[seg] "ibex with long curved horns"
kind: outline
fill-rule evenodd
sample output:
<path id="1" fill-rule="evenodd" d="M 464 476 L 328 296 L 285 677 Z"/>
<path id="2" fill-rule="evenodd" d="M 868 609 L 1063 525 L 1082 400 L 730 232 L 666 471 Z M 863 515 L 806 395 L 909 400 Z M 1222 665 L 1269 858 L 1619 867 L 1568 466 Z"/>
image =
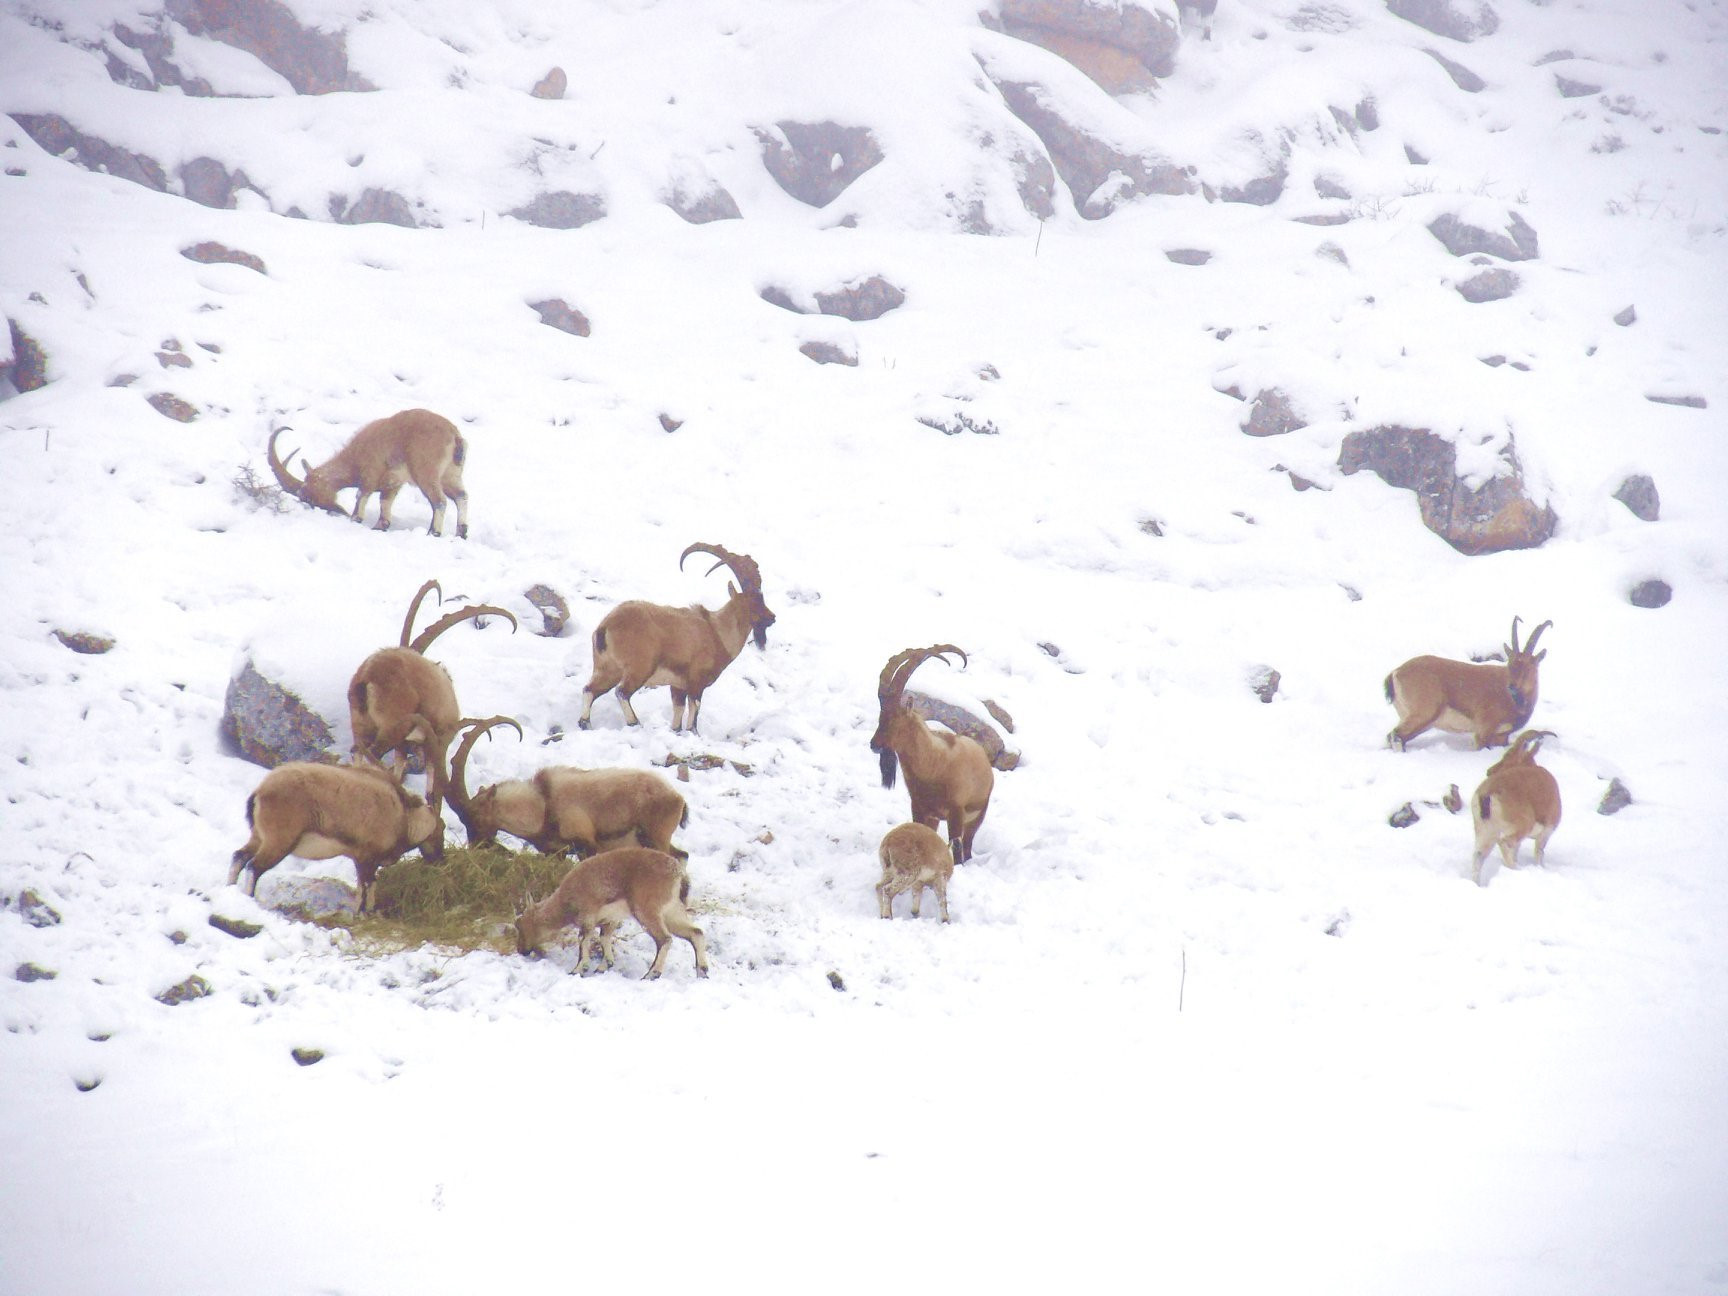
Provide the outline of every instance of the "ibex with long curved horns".
<path id="1" fill-rule="evenodd" d="M 932 730 L 904 697 L 905 686 L 912 672 L 928 658 L 957 654 L 964 665 L 968 656 L 951 643 L 903 651 L 889 660 L 879 677 L 879 722 L 869 746 L 879 754 L 883 787 L 893 788 L 897 765 L 904 768 L 906 786 L 910 795 L 912 820 L 932 828 L 945 820 L 954 863 L 961 864 L 971 857 L 973 840 L 985 815 L 993 788 L 993 770 L 989 756 L 977 740 L 950 732 Z"/>
<path id="2" fill-rule="evenodd" d="M 1553 621 L 1541 623 L 1521 648 L 1518 642 L 1519 617 L 1514 618 L 1504 664 L 1464 662 L 1432 656 L 1418 656 L 1397 667 L 1384 681 L 1385 696 L 1396 708 L 1400 721 L 1388 736 L 1388 744 L 1398 751 L 1429 728 L 1473 735 L 1477 748 L 1506 745 L 1511 735 L 1529 722 L 1538 698 L 1538 668 L 1547 651 L 1535 652 L 1537 641 Z"/>
<path id="3" fill-rule="evenodd" d="M 426 498 L 434 513 L 427 533 L 441 534 L 448 499 L 457 505 L 457 539 L 468 535 L 468 499 L 462 476 L 467 444 L 453 423 L 430 410 L 412 409 L 373 421 L 360 429 L 338 453 L 317 467 L 302 459 L 303 478 L 296 479 L 276 449 L 276 440 L 288 427 L 273 430 L 266 450 L 269 464 L 283 490 L 311 506 L 341 515 L 336 493 L 349 487 L 358 490 L 351 515 L 356 522 L 362 522 L 368 495 L 379 494 L 381 512 L 375 529 L 389 529 L 395 495 L 410 480 Z"/>
<path id="4" fill-rule="evenodd" d="M 1546 845 L 1561 819 L 1561 799 L 1557 781 L 1548 770 L 1536 764 L 1534 759 L 1543 739 L 1554 735 L 1549 731 L 1527 730 L 1519 734 L 1505 755 L 1488 769 L 1485 779 L 1472 796 L 1471 807 L 1474 835 L 1473 875 L 1479 886 L 1482 882 L 1481 869 L 1491 849 L 1498 845 L 1504 867 L 1514 869 L 1522 839 L 1532 838 L 1537 866 L 1543 865 Z"/>
<path id="5" fill-rule="evenodd" d="M 580 857 L 623 845 L 642 845 L 676 856 L 684 854 L 672 845 L 672 834 L 689 820 L 684 799 L 668 781 L 650 771 L 629 769 L 581 769 L 565 766 L 544 767 L 528 779 L 514 779 L 491 784 L 470 795 L 466 782 L 466 765 L 474 744 L 494 727 L 509 726 L 522 737 L 521 725 L 507 716 L 495 716 L 485 720 L 463 720 L 463 736 L 452 759 L 448 798 L 472 845 L 494 840 L 500 831 L 523 840 L 545 854 L 569 851 Z"/>
<path id="6" fill-rule="evenodd" d="M 436 812 L 445 793 L 447 750 L 461 723 L 461 713 L 448 671 L 423 655 L 436 637 L 460 622 L 488 615 L 507 617 L 514 633 L 518 620 L 508 610 L 490 605 L 472 605 L 448 614 L 413 637 L 413 625 L 426 594 L 442 591 L 436 580 L 425 581 L 412 600 L 402 629 L 400 646 L 381 649 L 366 657 L 349 684 L 348 697 L 355 755 L 378 762 L 396 752 L 395 768 L 404 773 L 409 747 L 420 747 L 426 764 L 430 803 Z"/>
<path id="7" fill-rule="evenodd" d="M 617 606 L 604 617 L 593 633 L 593 670 L 583 692 L 578 727 L 588 729 L 593 702 L 600 693 L 615 689 L 628 725 L 640 724 L 630 698 L 643 687 L 671 686 L 674 731 L 687 727 L 695 733 L 704 692 L 733 661 L 751 636 L 759 649 L 766 646 L 766 631 L 777 619 L 764 602 L 758 565 L 747 555 L 733 553 L 717 545 L 693 543 L 680 554 L 680 568 L 691 553 L 702 552 L 718 558 L 710 573 L 724 566 L 730 568 L 738 583 L 728 583 L 729 600 L 716 612 L 699 605 L 681 609 L 632 599 Z"/>

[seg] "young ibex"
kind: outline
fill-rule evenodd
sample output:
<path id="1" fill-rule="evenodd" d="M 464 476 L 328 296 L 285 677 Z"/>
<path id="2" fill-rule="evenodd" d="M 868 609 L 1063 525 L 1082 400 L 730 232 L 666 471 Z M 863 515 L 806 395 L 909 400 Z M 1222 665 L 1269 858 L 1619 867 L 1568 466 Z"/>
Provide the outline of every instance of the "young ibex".
<path id="1" fill-rule="evenodd" d="M 1543 738 L 1554 736 L 1548 731 L 1527 730 L 1519 734 L 1504 756 L 1489 768 L 1482 784 L 1477 788 L 1471 802 L 1475 844 L 1473 875 L 1478 885 L 1482 884 L 1481 868 L 1490 850 L 1497 844 L 1505 867 L 1513 869 L 1523 838 L 1532 838 L 1537 866 L 1543 865 L 1546 844 L 1561 819 L 1561 800 L 1557 782 L 1550 772 L 1534 762 Z"/>
<path id="2" fill-rule="evenodd" d="M 644 980 L 661 976 L 674 934 L 692 944 L 698 976 L 707 976 L 708 966 L 704 932 L 692 922 L 686 908 L 689 884 L 683 863 L 665 852 L 639 847 L 628 847 L 602 852 L 576 864 L 547 899 L 527 904 L 516 920 L 517 952 L 525 956 L 538 952 L 545 941 L 561 929 L 575 923 L 580 933 L 577 969 L 586 969 L 598 945 L 605 968 L 614 965 L 613 935 L 626 914 L 632 915 L 655 942 L 656 953 Z"/>
<path id="3" fill-rule="evenodd" d="M 903 765 L 913 821 L 932 827 L 945 820 L 954 864 L 964 863 L 971 857 L 973 840 L 985 815 L 993 787 L 993 771 L 989 756 L 976 740 L 946 731 L 932 730 L 903 696 L 908 678 L 925 659 L 956 653 L 965 664 L 966 654 L 951 643 L 904 651 L 889 660 L 879 677 L 879 722 L 869 746 L 879 755 L 883 787 L 894 787 L 897 763 Z"/>
<path id="4" fill-rule="evenodd" d="M 270 466 L 283 490 L 309 505 L 341 515 L 336 493 L 349 487 L 358 490 L 351 517 L 361 523 L 368 495 L 378 493 L 381 513 L 375 529 L 389 530 L 395 496 L 405 482 L 413 481 L 434 510 L 428 534 L 441 534 L 447 498 L 457 504 L 457 538 L 468 537 L 468 499 L 462 479 L 467 444 L 451 421 L 426 409 L 410 409 L 369 423 L 359 430 L 339 452 L 316 468 L 302 458 L 303 479 L 296 479 L 276 451 L 276 440 L 288 427 L 277 428 L 270 436 L 267 453 Z"/>
<path id="5" fill-rule="evenodd" d="M 233 856 L 228 881 L 232 886 L 247 872 L 247 894 L 255 894 L 258 878 L 290 855 L 319 861 L 345 855 L 354 862 L 358 880 L 360 913 L 370 908 L 373 884 L 380 869 L 418 845 L 429 860 L 441 857 L 443 826 L 435 809 L 404 789 L 386 770 L 374 765 L 339 766 L 290 761 L 270 771 L 245 803 L 251 837 Z"/>
<path id="6" fill-rule="evenodd" d="M 927 886 L 934 891 L 939 905 L 941 922 L 948 923 L 947 887 L 952 875 L 955 861 L 949 847 L 934 829 L 916 821 L 897 825 L 885 835 L 878 849 L 883 876 L 876 888 L 883 920 L 892 918 L 892 900 L 909 890 L 912 894 L 911 914 L 915 919 L 919 916 L 923 891 Z"/>
<path id="7" fill-rule="evenodd" d="M 500 831 L 522 839 L 544 854 L 570 851 L 580 857 L 623 845 L 643 845 L 675 856 L 682 854 L 672 844 L 672 833 L 689 822 L 686 802 L 670 783 L 649 771 L 627 769 L 582 769 L 560 766 L 542 768 L 530 778 L 494 783 L 470 795 L 466 783 L 466 763 L 477 739 L 499 725 L 510 726 L 522 737 L 522 727 L 510 717 L 496 716 L 486 720 L 463 720 L 466 729 L 450 766 L 449 801 L 473 846 L 493 840 Z"/>
<path id="8" fill-rule="evenodd" d="M 1506 745 L 1510 735 L 1528 723 L 1538 698 L 1538 668 L 1547 651 L 1535 652 L 1536 643 L 1552 621 L 1541 623 L 1521 649 L 1518 643 L 1519 618 L 1514 618 L 1505 664 L 1464 662 L 1433 656 L 1417 656 L 1398 667 L 1384 681 L 1385 696 L 1396 708 L 1400 723 L 1388 734 L 1388 745 L 1402 751 L 1409 741 L 1430 728 L 1473 735 L 1477 749 Z"/>
<path id="9" fill-rule="evenodd" d="M 752 634 L 759 649 L 765 647 L 767 630 L 777 619 L 764 603 L 758 566 L 748 555 L 734 554 L 717 545 L 694 543 L 682 551 L 680 568 L 691 553 L 704 552 L 719 559 L 709 572 L 726 565 L 737 578 L 737 585 L 728 582 L 729 600 L 716 612 L 701 606 L 677 608 L 635 600 L 623 602 L 605 616 L 593 633 L 593 670 L 583 693 L 578 727 L 589 729 L 592 704 L 598 695 L 614 687 L 628 725 L 639 724 L 630 697 L 641 688 L 668 684 L 671 689 L 674 731 L 696 730 L 703 693 L 736 657 Z"/>
<path id="10" fill-rule="evenodd" d="M 426 581 L 411 601 L 398 646 L 378 650 L 367 657 L 356 671 L 347 690 L 356 756 L 379 762 L 394 752 L 394 768 L 405 774 L 408 748 L 419 747 L 426 765 L 430 802 L 438 810 L 445 792 L 447 751 L 462 721 L 449 672 L 424 656 L 424 651 L 442 633 L 458 623 L 491 614 L 508 618 L 514 631 L 518 621 L 508 610 L 490 605 L 472 605 L 446 615 L 413 638 L 411 630 L 425 595 L 442 591 L 436 581 Z"/>

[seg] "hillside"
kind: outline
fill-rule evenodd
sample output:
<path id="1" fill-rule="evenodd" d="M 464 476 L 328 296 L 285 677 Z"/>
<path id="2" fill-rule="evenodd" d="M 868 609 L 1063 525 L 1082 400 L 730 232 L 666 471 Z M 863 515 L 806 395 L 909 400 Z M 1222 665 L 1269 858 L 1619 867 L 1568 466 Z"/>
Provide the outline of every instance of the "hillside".
<path id="1" fill-rule="evenodd" d="M 1718 824 L 1728 780 L 1720 648 L 1728 639 L 1728 7 L 1696 0 L 1222 0 L 1209 37 L 1174 3 L 616 0 L 561 6 L 435 0 L 0 0 L 0 511 L 0 951 L 0 1292 L 471 1292 L 485 1285 L 683 1281 L 766 1290 L 1139 1283 L 1188 1291 L 1692 1293 L 1728 1285 L 1728 905 Z M 426 581 L 517 615 L 437 641 L 468 716 L 510 715 L 526 734 L 475 748 L 475 781 L 524 776 L 546 763 L 688 771 L 691 898 L 714 968 L 699 981 L 682 942 L 650 983 L 651 942 L 626 922 L 616 971 L 578 978 L 570 948 L 541 961 L 428 947 L 385 953 L 284 911 L 306 895 L 349 897 L 349 863 L 289 860 L 247 897 L 224 882 L 262 771 L 223 734 L 230 683 L 251 662 L 326 713 L 345 752 L 347 679 Z M 1546 630 L 1537 723 L 1566 808 L 1545 865 L 1470 877 L 1471 825 L 1439 802 L 1480 782 L 1491 757 L 1436 731 L 1392 752 L 1382 679 L 1407 657 L 1496 653 L 1515 618 Z M 917 688 L 1014 723 L 975 856 L 952 881 L 952 923 L 876 916 L 877 842 L 907 811 L 869 750 L 881 666 L 898 650 L 942 642 L 969 659 L 920 667 Z M 594 625 L 623 599 L 719 606 L 725 577 L 677 560 L 692 541 L 752 554 L 776 624 L 709 689 L 698 735 L 673 733 L 666 689 L 638 695 L 639 729 L 606 697 L 577 729 Z M 427 535 L 428 503 L 408 486 L 385 533 L 271 497 L 265 443 L 276 426 L 315 464 L 371 419 L 421 406 L 453 419 L 468 442 L 469 538 Z M 534 586 L 566 600 L 570 624 L 546 636 Z"/>

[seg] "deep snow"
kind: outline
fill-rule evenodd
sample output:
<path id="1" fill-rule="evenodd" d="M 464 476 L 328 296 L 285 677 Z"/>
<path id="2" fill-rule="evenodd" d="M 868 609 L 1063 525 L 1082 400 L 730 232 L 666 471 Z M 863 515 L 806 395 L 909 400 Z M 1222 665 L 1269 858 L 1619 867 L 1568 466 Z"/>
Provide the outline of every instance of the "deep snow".
<path id="1" fill-rule="evenodd" d="M 979 56 L 1052 72 L 1050 57 L 977 27 L 969 5 L 292 3 L 302 20 L 350 27 L 349 56 L 380 93 L 299 98 L 247 55 L 187 38 L 220 88 L 269 98 L 203 100 L 122 90 L 73 41 L 94 39 L 135 3 L 8 0 L 0 14 L 0 96 L 8 112 L 52 111 L 164 160 L 232 146 L 282 203 L 395 185 L 444 216 L 436 231 L 212 211 L 46 157 L 6 119 L 0 304 L 48 349 L 54 382 L 0 404 L 2 949 L 59 975 L 0 984 L 0 1289 L 9 1292 L 419 1292 L 622 1281 L 778 1290 L 1125 1284 L 1190 1291 L 1677 1293 L 1728 1288 L 1728 904 L 1722 882 L 1728 343 L 1728 14 L 1720 4 L 1503 0 L 1496 34 L 1448 52 L 1489 82 L 1466 96 L 1422 50 L 1438 40 L 1369 3 L 1224 2 L 1214 35 L 1124 124 L 1215 181 L 1240 182 L 1270 138 L 1289 141 L 1291 183 L 1272 208 L 1166 197 L 981 238 L 949 232 L 941 183 L 975 165 Z M 437 644 L 470 715 L 513 714 L 531 741 L 482 744 L 476 777 L 714 752 L 752 767 L 692 773 L 686 847 L 715 973 L 699 983 L 680 944 L 658 983 L 634 927 L 613 975 L 568 977 L 569 961 L 421 951 L 376 959 L 266 907 L 275 889 L 346 864 L 284 864 L 251 901 L 222 885 L 259 770 L 224 748 L 218 726 L 229 674 L 252 651 L 337 700 L 361 655 L 394 639 L 409 595 L 426 578 L 539 623 L 522 592 L 545 581 L 573 605 L 565 637 L 458 629 Z M 906 811 L 866 748 L 882 661 L 904 646 L 957 642 L 970 668 L 923 667 L 919 686 L 1008 708 L 1024 763 L 1003 776 L 947 925 L 875 916 L 875 843 Z M 1411 654 L 1493 651 L 1513 618 L 1551 620 L 1538 716 L 1567 807 L 1547 864 L 1469 883 L 1469 823 L 1427 803 L 1478 782 L 1489 759 L 1435 733 L 1393 754 L 1380 679 Z M 640 731 L 602 699 L 591 732 L 574 731 L 592 624 L 623 597 L 718 604 L 722 580 L 675 567 L 695 539 L 754 554 L 779 623 L 709 691 L 699 739 L 671 734 L 664 691 L 639 696 Z M 232 485 L 280 421 L 317 457 L 370 418 L 420 404 L 456 419 L 471 442 L 472 539 L 431 538 L 411 488 L 388 535 L 307 511 L 260 511 Z M 1465 559 L 1421 527 L 1412 495 L 1334 467 L 1343 431 L 1396 421 L 1457 435 L 1462 465 L 1485 467 L 1508 433 L 1562 527 L 1541 550 Z M 747 124 L 813 114 L 871 120 L 891 158 L 846 195 L 857 229 L 787 199 L 759 167 Z M 1450 287 L 1468 272 L 1424 228 L 1440 212 L 1520 211 L 1543 240 L 1511 300 L 1469 306 Z M 780 311 L 758 289 L 811 290 L 873 272 L 905 287 L 907 305 L 866 324 Z M 604 187 L 612 215 L 571 233 L 500 218 L 550 174 Z M 1311 412 L 1307 429 L 1251 441 L 1225 388 L 1282 385 Z M 680 173 L 721 178 L 747 219 L 690 227 L 654 199 Z M 595 321 L 587 340 L 544 328 L 524 302 L 563 295 Z M 1610 496 L 1630 471 L 1656 478 L 1662 519 L 1642 523 Z M 177 254 L 207 237 L 261 256 L 268 275 Z M 1350 137 L 1327 111 L 1370 94 L 1382 129 Z M 547 105 L 522 93 L 554 61 L 571 73 L 571 99 Z M 857 368 L 811 364 L 796 348 L 813 338 L 856 346 Z M 193 424 L 166 423 L 142 398 L 170 389 L 201 407 Z M 999 435 L 946 437 L 917 420 L 964 412 Z M 171 1009 L 152 997 L 197 971 L 215 993 Z M 1627 589 L 1653 575 L 1675 587 L 1666 608 L 1632 608 Z M 74 656 L 54 629 L 112 635 L 111 654 Z M 1603 80 L 1601 97 L 1559 98 L 1556 67 Z M 31 928 L 13 902 L 28 887 L 64 918 Z M 247 942 L 208 927 L 212 911 L 267 924 Z M 1613 818 L 1594 811 L 1613 775 L 1636 799 Z M 1311 198 L 1317 173 L 1343 178 L 1352 202 Z M 1247 683 L 1261 664 L 1283 676 L 1270 706 Z M 1315 228 L 1292 217 L 1349 208 L 1349 224 Z M 157 365 L 172 338 L 193 366 Z"/>

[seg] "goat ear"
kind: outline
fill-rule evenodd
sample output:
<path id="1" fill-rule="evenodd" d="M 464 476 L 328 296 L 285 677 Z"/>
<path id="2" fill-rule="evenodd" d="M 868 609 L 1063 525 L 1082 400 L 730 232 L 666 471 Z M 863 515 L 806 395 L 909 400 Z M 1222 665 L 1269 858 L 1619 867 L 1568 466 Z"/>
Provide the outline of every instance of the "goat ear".
<path id="1" fill-rule="evenodd" d="M 302 457 L 302 466 L 303 474 L 308 474 L 312 471 L 312 467 L 310 464 L 308 459 Z"/>
<path id="2" fill-rule="evenodd" d="M 1547 651 L 1545 648 L 1535 656 L 1534 660 L 1538 663 L 1545 658 Z"/>

